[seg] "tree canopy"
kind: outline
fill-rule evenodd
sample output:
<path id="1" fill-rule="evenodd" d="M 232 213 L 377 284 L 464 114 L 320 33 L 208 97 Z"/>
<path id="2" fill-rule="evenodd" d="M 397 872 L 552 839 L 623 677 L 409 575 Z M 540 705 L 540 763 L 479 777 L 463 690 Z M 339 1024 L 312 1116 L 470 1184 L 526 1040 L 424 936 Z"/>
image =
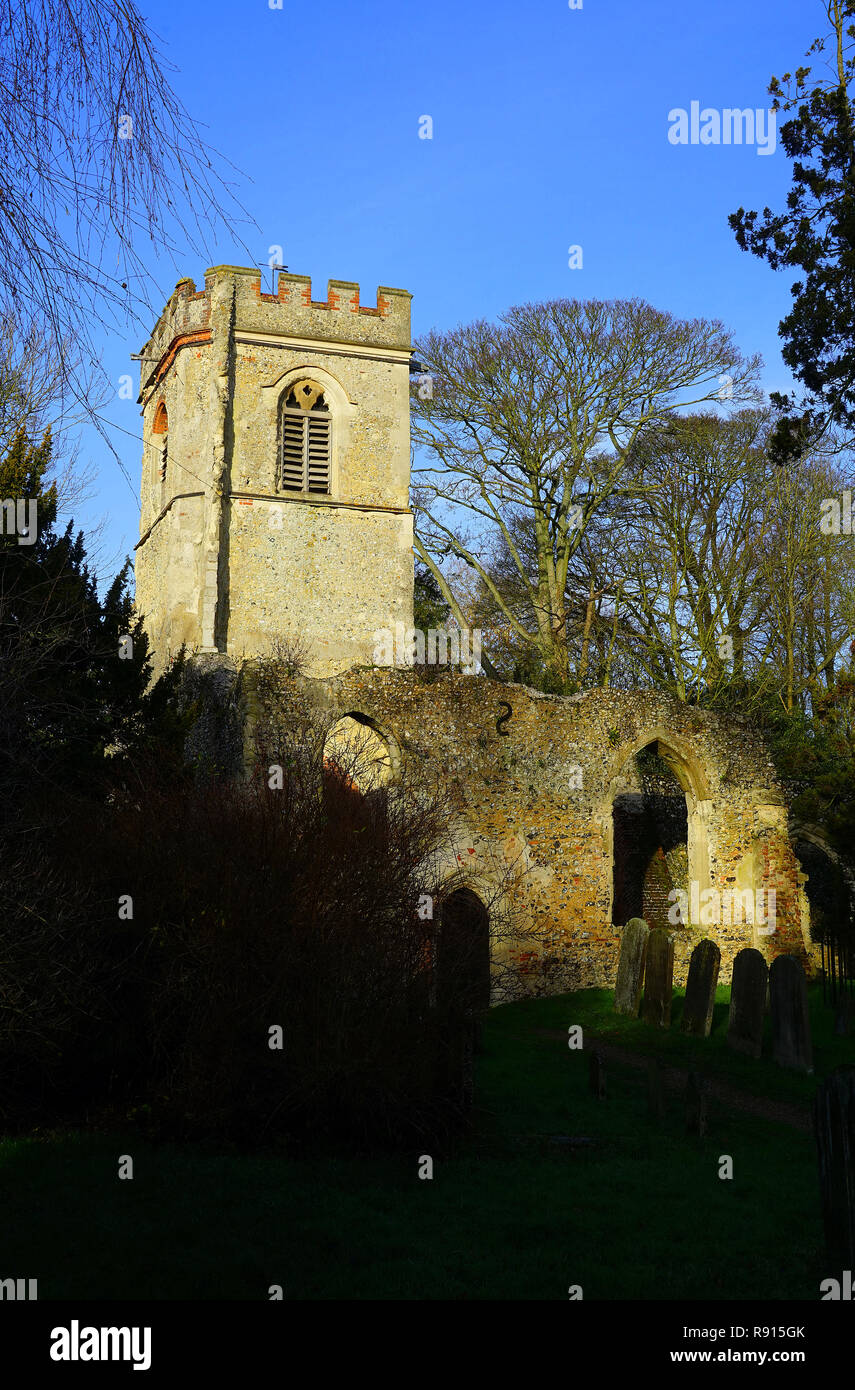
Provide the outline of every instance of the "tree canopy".
<path id="1" fill-rule="evenodd" d="M 619 498 L 638 489 L 629 467 L 642 432 L 702 403 L 726 400 L 728 408 L 755 398 L 758 359 L 745 359 L 720 321 L 682 321 L 641 301 L 556 301 L 512 307 L 493 324 L 481 321 L 420 339 L 415 348 L 434 384 L 431 394 L 413 396 L 413 439 L 422 456 L 415 468 L 416 551 L 433 573 L 457 621 L 467 627 L 463 590 L 441 566 L 447 558 L 459 562 L 490 597 L 509 634 L 546 671 L 557 689 L 570 680 L 567 583 L 571 564 L 591 527 Z M 497 547 L 513 570 L 519 601 L 509 601 L 491 571 Z M 532 549 L 528 557 L 519 545 L 519 519 Z M 497 670 L 487 652 L 484 668 Z"/>
<path id="2" fill-rule="evenodd" d="M 799 269 L 804 275 L 792 284 L 792 309 L 779 325 L 784 361 L 807 390 L 800 403 L 791 395 L 776 392 L 771 399 L 783 412 L 771 444 L 777 461 L 802 454 L 810 441 L 836 425 L 851 434 L 855 428 L 855 343 L 852 308 L 855 291 L 855 118 L 851 90 L 855 68 L 855 25 L 846 22 L 855 17 L 854 0 L 825 0 L 830 31 L 814 41 L 806 56 L 831 54 L 827 76 L 806 65 L 769 82 L 773 110 L 791 113 L 780 129 L 781 146 L 793 163 L 792 184 L 785 210 L 746 211 L 742 206 L 728 219 L 740 247 L 768 261 L 772 269 Z"/>

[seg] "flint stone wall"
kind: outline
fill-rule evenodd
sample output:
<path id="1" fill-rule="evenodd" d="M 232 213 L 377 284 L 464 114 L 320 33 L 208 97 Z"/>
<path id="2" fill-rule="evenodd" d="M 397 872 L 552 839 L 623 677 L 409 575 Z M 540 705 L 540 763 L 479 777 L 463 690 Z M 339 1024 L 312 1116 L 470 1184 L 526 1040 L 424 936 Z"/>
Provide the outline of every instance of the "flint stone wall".
<path id="1" fill-rule="evenodd" d="M 512 950 L 524 988 L 536 984 L 544 957 L 561 962 L 563 988 L 614 986 L 621 933 L 613 923 L 612 805 L 615 795 L 633 784 L 634 754 L 654 742 L 687 796 L 690 871 L 704 889 L 776 889 L 776 927 L 771 935 L 749 924 L 698 924 L 675 928 L 675 984 L 685 985 L 692 948 L 707 937 L 722 951 L 720 982 L 729 983 L 734 954 L 747 945 L 761 950 L 768 961 L 783 953 L 797 956 L 811 974 L 818 966 L 804 925 L 807 919 L 800 872 L 787 835 L 787 810 L 769 756 L 749 724 L 683 705 L 657 693 L 598 690 L 570 697 L 547 696 L 523 687 L 442 670 L 429 679 L 413 669 L 359 668 L 332 679 L 298 678 L 291 698 L 321 714 L 331 725 L 347 714 L 357 714 L 380 733 L 389 749 L 393 777 L 409 770 L 438 771 L 451 788 L 455 810 L 451 848 L 441 871 L 450 883 L 462 874 L 484 901 L 511 890 L 540 937 L 535 950 Z M 242 674 L 253 721 L 253 666 L 248 662 Z M 504 737 L 496 727 L 505 701 L 512 709 Z"/>

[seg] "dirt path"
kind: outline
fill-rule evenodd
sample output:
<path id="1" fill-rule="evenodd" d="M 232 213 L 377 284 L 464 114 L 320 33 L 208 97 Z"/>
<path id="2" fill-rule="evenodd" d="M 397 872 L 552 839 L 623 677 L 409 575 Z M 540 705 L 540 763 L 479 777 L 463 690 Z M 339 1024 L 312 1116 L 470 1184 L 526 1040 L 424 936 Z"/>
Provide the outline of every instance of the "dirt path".
<path id="1" fill-rule="evenodd" d="M 765 1099 L 751 1094 L 695 1069 L 706 1080 L 710 1096 L 732 1107 L 746 1111 L 760 1118 L 784 1124 L 805 1132 L 810 1132 L 812 1128 L 811 1114 L 808 1106 Z M 641 1054 L 602 1039 L 586 1028 L 586 1038 L 592 1038 L 605 1057 L 646 1072 L 650 1055 Z M 669 1091 L 682 1092 L 685 1088 L 689 1069 L 662 1062 L 664 1084 Z M 537 1029 L 536 1035 L 566 1042 L 566 1033 L 559 1030 Z"/>

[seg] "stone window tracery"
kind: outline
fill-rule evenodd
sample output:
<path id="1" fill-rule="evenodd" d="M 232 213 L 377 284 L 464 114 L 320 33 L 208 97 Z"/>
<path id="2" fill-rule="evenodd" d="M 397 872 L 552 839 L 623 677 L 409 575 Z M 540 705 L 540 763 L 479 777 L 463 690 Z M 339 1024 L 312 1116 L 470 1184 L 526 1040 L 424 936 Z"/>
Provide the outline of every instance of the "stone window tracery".
<path id="1" fill-rule="evenodd" d="M 329 494 L 331 487 L 331 449 L 332 439 L 331 418 L 322 387 L 315 381 L 304 379 L 289 388 L 281 416 L 279 470 L 278 486 L 283 490 L 312 493 Z"/>

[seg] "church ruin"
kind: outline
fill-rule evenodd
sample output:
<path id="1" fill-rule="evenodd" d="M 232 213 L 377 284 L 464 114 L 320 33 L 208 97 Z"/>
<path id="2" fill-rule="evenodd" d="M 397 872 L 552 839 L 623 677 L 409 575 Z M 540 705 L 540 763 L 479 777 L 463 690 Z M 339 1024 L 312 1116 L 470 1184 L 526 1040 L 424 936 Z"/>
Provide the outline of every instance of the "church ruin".
<path id="1" fill-rule="evenodd" d="M 207 272 L 203 290 L 180 280 L 140 357 L 143 434 L 141 537 L 136 550 L 136 603 L 145 618 L 158 672 L 182 646 L 242 673 L 250 724 L 254 715 L 253 661 L 278 642 L 305 644 L 309 665 L 295 683 L 302 701 L 340 732 L 348 723 L 372 734 L 389 785 L 409 763 L 436 768 L 448 782 L 456 809 L 437 891 L 440 902 L 456 894 L 455 920 L 481 922 L 490 959 L 509 954 L 523 989 L 547 961 L 560 967 L 563 988 L 613 985 L 622 925 L 638 914 L 675 933 L 675 979 L 684 981 L 693 944 L 707 936 L 721 946 L 723 983 L 737 951 L 750 944 L 771 958 L 792 953 L 811 971 L 818 967 L 803 874 L 789 839 L 787 806 L 768 753 L 749 725 L 648 691 L 591 690 L 572 697 L 550 696 L 448 667 L 426 682 L 415 669 L 376 664 L 376 632 L 413 628 L 413 519 L 409 504 L 410 294 L 381 287 L 373 305 L 362 305 L 358 285 L 330 280 L 326 300 L 314 301 L 309 278 L 280 272 L 276 294 L 262 292 L 260 270 L 221 266 Z M 513 879 L 518 903 L 538 930 L 535 950 L 490 940 L 489 910 Z"/>

